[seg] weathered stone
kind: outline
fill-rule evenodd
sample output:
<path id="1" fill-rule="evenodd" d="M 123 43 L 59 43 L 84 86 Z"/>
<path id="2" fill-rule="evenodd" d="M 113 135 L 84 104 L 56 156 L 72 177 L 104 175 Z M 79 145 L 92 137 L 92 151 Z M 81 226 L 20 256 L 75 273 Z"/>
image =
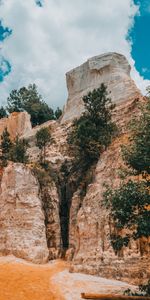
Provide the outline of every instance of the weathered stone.
<path id="1" fill-rule="evenodd" d="M 5 255 L 12 254 L 18 257 L 37 263 L 43 263 L 47 261 L 48 257 L 48 253 L 45 230 L 44 217 L 41 201 L 39 197 L 39 186 L 36 179 L 32 174 L 30 169 L 22 164 L 18 163 L 10 163 L 5 169 L 2 178 L 0 192 L 0 254 Z"/>
<path id="2" fill-rule="evenodd" d="M 111 234 L 114 233 L 114 228 L 113 223 L 109 216 L 109 212 L 103 202 L 103 194 L 106 185 L 115 188 L 119 186 L 121 180 L 119 176 L 119 170 L 123 165 L 121 154 L 121 145 L 127 144 L 128 140 L 128 135 L 126 126 L 131 117 L 138 114 L 138 108 L 133 105 L 135 103 L 129 100 L 128 104 L 126 103 L 120 105 L 120 109 L 117 108 L 117 121 L 123 129 L 123 133 L 119 137 L 115 139 L 106 151 L 101 156 L 96 167 L 94 175 L 94 182 L 89 185 L 86 195 L 82 201 L 76 192 L 72 200 L 72 205 L 70 215 L 70 245 L 71 249 L 74 249 L 74 256 L 71 270 L 75 272 L 81 272 L 94 275 L 98 275 L 109 278 L 113 278 L 139 284 L 140 284 L 150 277 L 149 256 L 150 247 L 148 242 L 140 241 L 130 243 L 128 247 L 117 253 L 113 249 L 111 243 Z M 141 256 L 141 246 L 143 247 L 142 251 L 143 256 Z"/>
<path id="3" fill-rule="evenodd" d="M 30 120 L 30 115 L 26 112 L 13 112 L 15 113 L 11 113 L 8 118 L 4 118 L 0 119 L 0 137 L 6 127 L 7 129 L 10 134 L 11 139 L 15 139 L 18 135 L 19 137 L 22 135 L 26 134 L 31 131 L 32 128 Z"/>
<path id="4" fill-rule="evenodd" d="M 63 123 L 67 121 L 72 120 L 79 117 L 84 110 L 84 106 L 83 104 L 82 97 L 95 88 L 100 88 L 101 83 L 105 83 L 111 93 L 110 96 L 113 102 L 117 104 L 139 97 L 140 93 L 134 82 L 130 76 L 130 70 L 131 68 L 127 60 L 123 55 L 116 53 L 108 53 L 106 54 L 100 55 L 89 59 L 87 62 L 76 68 L 67 73 L 66 76 L 68 92 L 68 98 L 67 103 L 65 107 L 61 122 Z"/>

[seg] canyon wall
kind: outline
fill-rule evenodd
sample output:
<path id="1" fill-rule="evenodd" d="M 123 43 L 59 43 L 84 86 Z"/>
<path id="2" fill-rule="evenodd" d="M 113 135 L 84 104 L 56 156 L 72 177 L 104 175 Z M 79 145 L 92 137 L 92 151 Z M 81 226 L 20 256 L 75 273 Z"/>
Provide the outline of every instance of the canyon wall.
<path id="1" fill-rule="evenodd" d="M 125 57 L 116 53 L 110 53 L 89 59 L 86 63 L 67 73 L 68 100 L 62 116 L 61 121 L 50 121 L 31 129 L 28 116 L 24 115 L 24 121 L 15 121 L 10 135 L 15 136 L 15 128 L 21 137 L 27 139 L 30 145 L 28 151 L 31 166 L 26 167 L 22 165 L 10 163 L 3 172 L 2 176 L 0 196 L 0 224 L 2 229 L 0 233 L 0 255 L 12 254 L 36 262 L 45 262 L 49 254 L 50 259 L 60 257 L 60 249 L 64 245 L 65 233 L 68 229 L 63 223 L 68 222 L 69 232 L 69 236 L 66 236 L 66 240 L 69 244 L 69 248 L 66 254 L 66 259 L 71 260 L 71 271 L 83 272 L 132 282 L 137 284 L 150 276 L 149 261 L 149 247 L 147 241 L 132 242 L 128 247 L 116 254 L 111 245 L 110 236 L 114 229 L 107 210 L 103 202 L 104 183 L 116 188 L 120 183 L 119 168 L 123 165 L 120 145 L 128 143 L 128 122 L 139 113 L 138 106 L 143 97 L 130 76 L 130 67 Z M 99 87 L 102 82 L 106 84 L 111 92 L 110 96 L 116 107 L 113 112 L 113 119 L 120 128 L 120 134 L 102 155 L 98 162 L 93 175 L 93 180 L 88 186 L 86 196 L 81 198 L 76 182 L 76 178 L 70 177 L 69 183 L 62 173 L 61 166 L 67 162 L 71 162 L 73 158 L 67 142 L 68 133 L 73 119 L 79 117 L 84 110 L 82 98 L 89 91 Z M 40 189 L 39 184 L 31 171 L 39 159 L 39 150 L 36 146 L 36 132 L 43 127 L 47 127 L 51 129 L 52 141 L 46 149 L 46 160 L 50 163 L 51 171 L 44 187 Z M 15 114 L 6 119 L 19 120 L 23 120 L 23 115 Z M 0 130 L 4 127 L 5 119 L 1 119 L 0 124 Z M 65 209 L 69 209 L 67 219 Z"/>
<path id="2" fill-rule="evenodd" d="M 111 244 L 111 235 L 115 233 L 112 219 L 110 218 L 109 211 L 106 207 L 104 202 L 103 195 L 107 185 L 110 187 L 115 188 L 119 186 L 121 180 L 119 174 L 120 168 L 123 167 L 123 163 L 121 155 L 121 145 L 124 145 L 128 143 L 128 134 L 127 129 L 125 126 L 133 115 L 138 115 L 138 104 L 135 108 L 132 101 L 120 106 L 120 124 L 122 124 L 122 119 L 124 120 L 122 133 L 112 143 L 106 151 L 102 154 L 100 159 L 97 164 L 94 175 L 93 181 L 89 186 L 85 197 L 82 199 L 77 192 L 73 195 L 70 216 L 70 250 L 67 252 L 71 252 L 73 257 L 71 271 L 76 272 L 81 272 L 94 275 L 97 275 L 108 278 L 113 278 L 130 282 L 136 284 L 140 284 L 150 277 L 150 260 L 149 256 L 150 250 L 149 239 L 144 239 L 130 242 L 128 247 L 124 247 L 121 251 L 115 252 Z"/>

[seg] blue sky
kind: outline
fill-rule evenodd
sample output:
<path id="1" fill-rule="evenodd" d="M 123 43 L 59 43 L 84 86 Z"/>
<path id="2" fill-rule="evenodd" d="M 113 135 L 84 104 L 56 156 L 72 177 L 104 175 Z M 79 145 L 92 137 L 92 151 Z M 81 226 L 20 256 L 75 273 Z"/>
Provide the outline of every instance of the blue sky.
<path id="1" fill-rule="evenodd" d="M 129 36 L 132 41 L 132 53 L 131 51 L 132 56 L 135 61 L 135 64 L 136 68 L 145 79 L 150 79 L 150 0 L 135 0 L 135 4 L 139 4 L 140 6 L 140 15 L 135 16 L 135 22 L 134 26 L 131 31 Z"/>
<path id="2" fill-rule="evenodd" d="M 21 0 L 0 0 L 0 104 L 5 102 L 11 90 L 26 86 L 31 83 L 36 83 L 45 101 L 53 107 L 60 106 L 62 107 L 66 101 L 67 93 L 65 78 L 65 73 L 71 69 L 79 65 L 89 58 L 93 56 L 112 51 L 121 53 L 125 55 L 132 67 L 132 76 L 139 88 L 144 92 L 146 86 L 150 84 L 150 61 L 149 57 L 150 49 L 149 31 L 150 25 L 150 0 L 78 0 L 74 1 L 66 0 L 29 0 L 25 1 Z"/>

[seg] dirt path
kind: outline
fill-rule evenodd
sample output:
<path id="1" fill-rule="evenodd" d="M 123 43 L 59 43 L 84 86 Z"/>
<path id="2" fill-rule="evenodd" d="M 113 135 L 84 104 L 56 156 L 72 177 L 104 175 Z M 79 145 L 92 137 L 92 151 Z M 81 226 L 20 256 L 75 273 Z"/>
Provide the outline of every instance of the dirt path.
<path id="1" fill-rule="evenodd" d="M 4 258 L 0 258 L 0 300 L 77 300 L 81 299 L 81 292 L 92 293 L 116 293 L 121 292 L 131 286 L 125 283 L 119 281 L 113 280 L 109 280 L 99 277 L 81 274 L 73 273 L 69 273 L 68 269 L 68 264 L 60 260 L 56 261 L 43 265 L 37 265 L 30 263 L 28 263 L 23 260 L 9 256 Z"/>
<path id="2" fill-rule="evenodd" d="M 66 269 L 66 264 L 61 261 L 55 263 L 44 265 L 37 265 L 29 264 L 23 261 L 8 257 L 9 258 L 0 258 L 0 300 L 63 300 L 65 299 L 61 296 L 59 288 L 53 283 L 51 282 L 51 278 L 56 274 Z"/>

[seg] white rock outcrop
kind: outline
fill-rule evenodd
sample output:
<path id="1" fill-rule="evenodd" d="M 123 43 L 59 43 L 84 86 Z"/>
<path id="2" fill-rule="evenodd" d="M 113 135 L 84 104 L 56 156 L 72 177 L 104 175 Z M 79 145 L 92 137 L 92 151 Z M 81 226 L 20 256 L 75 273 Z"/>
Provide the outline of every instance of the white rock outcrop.
<path id="1" fill-rule="evenodd" d="M 0 255 L 9 255 L 11 254 L 35 263 L 45 263 L 48 258 L 48 250 L 47 246 L 45 229 L 44 218 L 41 201 L 39 197 L 39 187 L 36 179 L 32 174 L 30 169 L 22 164 L 18 163 L 10 163 L 4 170 L 2 177 L 0 192 Z"/>
<path id="2" fill-rule="evenodd" d="M 100 87 L 101 83 L 105 83 L 108 87 L 108 91 L 111 92 L 110 96 L 113 102 L 119 104 L 119 103 L 133 99 L 139 96 L 139 91 L 134 82 L 130 76 L 130 72 L 131 68 L 127 60 L 123 55 L 116 53 L 109 53 L 101 55 L 89 59 L 89 60 L 80 66 L 72 70 L 66 74 L 67 85 L 68 91 L 68 98 L 67 103 L 65 107 L 61 123 L 72 120 L 75 118 L 79 117 L 84 110 L 84 106 L 83 104 L 82 97 L 95 88 Z"/>

